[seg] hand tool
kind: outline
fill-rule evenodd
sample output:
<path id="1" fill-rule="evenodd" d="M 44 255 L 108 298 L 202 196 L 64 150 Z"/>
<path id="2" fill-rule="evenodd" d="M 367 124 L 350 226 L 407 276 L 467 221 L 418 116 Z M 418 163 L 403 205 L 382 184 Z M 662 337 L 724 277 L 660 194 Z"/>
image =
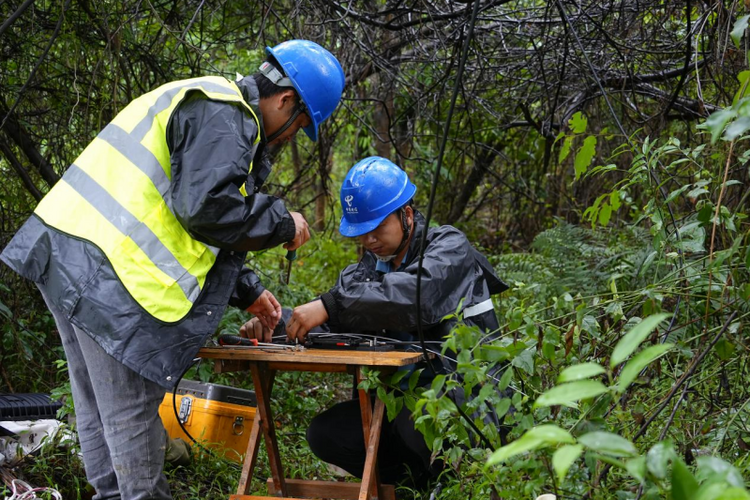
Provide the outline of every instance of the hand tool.
<path id="1" fill-rule="evenodd" d="M 221 335 L 218 339 L 219 344 L 223 346 L 245 347 L 267 349 L 289 349 L 289 346 L 279 344 L 258 342 L 258 340 L 237 336 L 239 335 Z"/>
<path id="2" fill-rule="evenodd" d="M 293 262 L 297 257 L 296 250 L 288 250 L 286 256 L 288 262 L 286 276 L 285 285 L 289 285 L 290 280 L 290 276 L 292 268 Z"/>

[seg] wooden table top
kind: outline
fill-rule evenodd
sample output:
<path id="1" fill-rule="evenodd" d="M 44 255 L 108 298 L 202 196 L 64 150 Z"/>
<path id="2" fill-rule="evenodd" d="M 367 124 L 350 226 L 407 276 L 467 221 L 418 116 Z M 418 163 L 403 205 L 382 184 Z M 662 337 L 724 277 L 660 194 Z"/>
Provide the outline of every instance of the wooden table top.
<path id="1" fill-rule="evenodd" d="M 424 359 L 421 352 L 388 351 L 327 350 L 321 349 L 281 350 L 268 350 L 230 346 L 222 347 L 204 347 L 199 351 L 198 356 L 203 358 L 225 360 L 295 363 L 306 364 L 337 364 L 357 366 L 388 366 L 397 367 L 409 365 Z"/>

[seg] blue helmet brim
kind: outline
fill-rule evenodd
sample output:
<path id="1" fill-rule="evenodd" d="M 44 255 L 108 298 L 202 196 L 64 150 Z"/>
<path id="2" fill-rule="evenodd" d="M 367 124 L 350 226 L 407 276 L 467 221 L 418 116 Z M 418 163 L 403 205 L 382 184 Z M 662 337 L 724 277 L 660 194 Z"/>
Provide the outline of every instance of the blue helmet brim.
<path id="1" fill-rule="evenodd" d="M 346 237 L 356 237 L 361 236 L 377 228 L 381 224 L 384 219 L 390 215 L 390 213 L 381 217 L 363 222 L 357 223 L 348 222 L 345 217 L 341 218 L 339 230 L 342 235 Z"/>

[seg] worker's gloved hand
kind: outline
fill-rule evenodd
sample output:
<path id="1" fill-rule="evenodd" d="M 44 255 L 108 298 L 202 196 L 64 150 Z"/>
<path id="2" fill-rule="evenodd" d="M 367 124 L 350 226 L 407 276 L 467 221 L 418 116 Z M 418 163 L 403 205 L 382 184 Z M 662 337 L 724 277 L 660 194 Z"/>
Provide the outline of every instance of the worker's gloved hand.
<path id="1" fill-rule="evenodd" d="M 260 342 L 264 342 L 268 343 L 272 342 L 273 331 L 262 324 L 260 320 L 256 317 L 247 322 L 241 326 L 239 332 L 240 336 L 245 338 L 256 339 Z"/>
<path id="2" fill-rule="evenodd" d="M 281 317 L 281 306 L 272 293 L 265 289 L 258 299 L 246 309 L 251 313 L 257 317 L 264 327 L 273 330 Z"/>
<path id="3" fill-rule="evenodd" d="M 302 344 L 304 342 L 308 332 L 313 328 L 321 325 L 328 320 L 328 314 L 321 300 L 316 300 L 294 308 L 292 315 L 287 324 L 286 328 L 288 339 L 292 341 L 298 340 Z"/>
<path id="4" fill-rule="evenodd" d="M 306 220 L 302 214 L 298 212 L 290 212 L 295 224 L 295 237 L 290 241 L 282 246 L 287 250 L 295 250 L 305 244 L 310 238 L 309 226 Z"/>

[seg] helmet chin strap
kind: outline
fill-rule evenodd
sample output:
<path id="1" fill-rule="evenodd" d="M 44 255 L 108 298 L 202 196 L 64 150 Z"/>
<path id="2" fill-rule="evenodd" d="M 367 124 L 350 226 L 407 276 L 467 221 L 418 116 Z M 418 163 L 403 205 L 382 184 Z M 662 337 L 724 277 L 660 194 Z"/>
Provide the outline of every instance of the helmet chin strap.
<path id="1" fill-rule="evenodd" d="M 401 207 L 401 220 L 403 233 L 402 239 L 399 245 L 393 254 L 385 256 L 374 255 L 378 260 L 382 262 L 390 262 L 394 260 L 401 252 L 404 248 L 408 242 L 410 233 L 410 228 L 407 222 L 405 207 Z"/>
<path id="2" fill-rule="evenodd" d="M 269 143 L 279 137 L 282 133 L 288 129 L 301 113 L 305 111 L 305 105 L 298 101 L 289 119 L 279 129 L 269 136 L 266 137 L 266 142 Z"/>
<path id="3" fill-rule="evenodd" d="M 410 228 L 407 222 L 406 212 L 405 207 L 401 207 L 400 212 L 401 210 L 401 220 L 403 232 L 402 240 L 399 246 L 394 253 L 395 256 L 399 255 L 400 253 L 405 247 L 408 242 L 410 234 Z"/>

